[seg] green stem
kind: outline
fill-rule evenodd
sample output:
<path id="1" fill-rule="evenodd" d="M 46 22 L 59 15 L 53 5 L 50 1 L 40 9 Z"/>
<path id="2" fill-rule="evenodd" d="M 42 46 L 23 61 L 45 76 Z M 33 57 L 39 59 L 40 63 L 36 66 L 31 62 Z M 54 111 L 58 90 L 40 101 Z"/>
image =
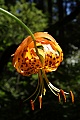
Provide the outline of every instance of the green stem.
<path id="1" fill-rule="evenodd" d="M 34 36 L 30 29 L 19 19 L 14 15 L 7 11 L 1 8 L 0 7 L 0 12 L 2 12 L 4 14 L 9 16 L 18 22 L 26 31 L 30 34 L 33 39 L 34 40 L 35 40 Z"/>
<path id="2" fill-rule="evenodd" d="M 34 44 L 37 56 L 38 56 L 42 64 L 42 62 L 43 62 L 39 53 L 36 45 L 36 41 L 34 36 L 30 29 L 19 19 L 14 15 L 7 11 L 2 8 L 0 8 L 0 12 L 2 12 L 4 14 L 9 16 L 15 20 L 16 20 L 16 22 L 20 24 L 31 36 L 34 42 Z"/>
<path id="3" fill-rule="evenodd" d="M 47 86 L 49 83 L 49 81 L 45 73 L 45 70 L 43 68 L 42 71 L 45 81 L 46 79 Z"/>

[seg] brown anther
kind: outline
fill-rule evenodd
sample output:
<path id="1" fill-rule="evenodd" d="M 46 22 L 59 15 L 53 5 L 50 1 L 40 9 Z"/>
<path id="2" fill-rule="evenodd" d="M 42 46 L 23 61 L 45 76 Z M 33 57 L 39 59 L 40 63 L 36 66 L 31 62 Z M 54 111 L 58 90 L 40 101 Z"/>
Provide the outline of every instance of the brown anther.
<path id="1" fill-rule="evenodd" d="M 39 97 L 40 109 L 42 108 L 42 95 L 40 96 Z"/>
<path id="2" fill-rule="evenodd" d="M 60 97 L 60 93 L 58 93 L 58 99 L 60 103 L 61 98 Z"/>
<path id="3" fill-rule="evenodd" d="M 72 100 L 72 103 L 74 103 L 74 95 L 72 91 L 70 91 L 70 95 Z"/>
<path id="4" fill-rule="evenodd" d="M 60 88 L 60 92 L 64 99 L 64 102 L 66 102 L 66 96 L 63 90 L 61 89 Z"/>
<path id="5" fill-rule="evenodd" d="M 34 110 L 34 104 L 33 100 L 30 100 L 32 110 Z"/>

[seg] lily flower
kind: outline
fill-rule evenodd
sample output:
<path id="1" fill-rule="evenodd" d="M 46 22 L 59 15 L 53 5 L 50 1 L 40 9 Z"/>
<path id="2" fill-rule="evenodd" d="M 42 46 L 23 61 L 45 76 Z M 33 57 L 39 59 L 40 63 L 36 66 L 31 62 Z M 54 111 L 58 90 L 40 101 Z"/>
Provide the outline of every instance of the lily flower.
<path id="1" fill-rule="evenodd" d="M 46 89 L 44 85 L 44 80 L 45 80 L 50 90 L 57 96 L 60 102 L 60 95 L 62 95 L 64 99 L 65 103 L 66 101 L 66 95 L 70 93 L 65 92 L 61 89 L 56 88 L 48 79 L 46 75 L 46 73 L 54 71 L 56 71 L 58 67 L 63 60 L 63 53 L 61 48 L 56 41 L 52 36 L 45 32 L 36 32 L 38 33 L 34 33 L 34 35 L 36 42 L 36 47 L 33 40 L 31 36 L 29 36 L 23 40 L 23 41 L 19 46 L 13 55 L 13 66 L 16 68 L 17 72 L 18 72 L 24 76 L 28 76 L 34 74 L 38 74 L 38 83 L 37 87 L 35 91 L 29 98 L 30 98 L 35 94 L 37 93 L 36 98 L 33 100 L 31 100 L 31 106 L 33 111 L 34 109 L 34 103 L 37 97 L 39 96 L 40 109 L 42 106 L 42 96 L 45 95 L 46 91 Z M 74 102 L 74 97 L 72 91 L 70 91 L 71 99 L 72 97 L 72 102 Z"/>

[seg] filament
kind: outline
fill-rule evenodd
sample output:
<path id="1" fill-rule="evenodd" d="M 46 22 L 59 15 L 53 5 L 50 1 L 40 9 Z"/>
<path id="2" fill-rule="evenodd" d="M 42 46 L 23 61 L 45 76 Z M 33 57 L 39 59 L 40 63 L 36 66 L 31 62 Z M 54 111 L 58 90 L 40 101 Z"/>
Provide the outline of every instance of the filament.
<path id="1" fill-rule="evenodd" d="M 39 79 L 38 82 L 36 89 L 33 94 L 28 97 L 28 98 L 24 100 L 24 102 L 28 100 L 33 96 L 34 96 L 37 91 L 39 88 Z"/>

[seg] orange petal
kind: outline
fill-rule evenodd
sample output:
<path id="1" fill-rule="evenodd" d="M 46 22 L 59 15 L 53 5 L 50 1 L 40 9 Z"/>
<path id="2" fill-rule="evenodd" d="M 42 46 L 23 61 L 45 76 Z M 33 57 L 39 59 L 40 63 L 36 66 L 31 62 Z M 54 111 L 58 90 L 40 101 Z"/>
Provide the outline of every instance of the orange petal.
<path id="1" fill-rule="evenodd" d="M 54 42 L 56 42 L 54 38 L 52 36 L 45 32 L 36 32 L 38 33 L 34 33 L 34 35 L 36 39 L 41 37 L 44 38 L 48 39 Z"/>

